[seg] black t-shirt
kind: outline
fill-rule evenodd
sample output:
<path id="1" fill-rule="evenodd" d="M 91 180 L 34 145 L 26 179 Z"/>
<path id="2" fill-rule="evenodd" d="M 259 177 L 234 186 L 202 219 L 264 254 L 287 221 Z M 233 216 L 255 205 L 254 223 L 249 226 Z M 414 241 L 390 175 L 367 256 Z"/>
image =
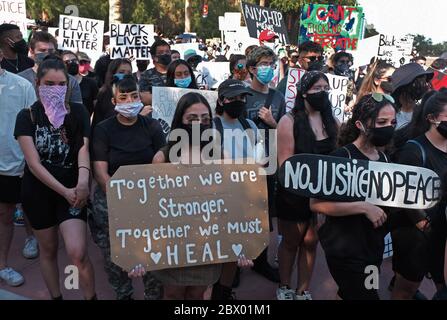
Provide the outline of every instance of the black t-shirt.
<path id="1" fill-rule="evenodd" d="M 446 177 L 447 169 L 447 153 L 444 152 L 435 147 L 427 138 L 424 134 L 412 140 L 417 141 L 421 145 L 425 152 L 425 162 L 424 164 L 421 148 L 416 144 L 408 141 L 401 149 L 396 152 L 395 157 L 397 163 L 413 166 L 425 167 L 437 173 L 441 180 Z M 442 199 L 437 205 L 425 211 L 430 217 L 433 223 L 445 220 L 446 199 Z M 398 224 L 404 224 L 411 223 L 409 220 L 405 221 L 404 218 L 408 218 L 405 214 L 398 217 L 401 218 Z"/>
<path id="2" fill-rule="evenodd" d="M 383 258 L 384 244 L 384 237 L 387 232 L 386 228 L 383 226 L 375 229 L 371 221 L 363 214 L 349 216 L 335 217 L 327 216 L 326 221 L 320 229 L 319 234 L 320 240 L 326 256 L 339 261 L 348 268 L 356 272 L 364 272 L 365 265 L 380 265 Z M 340 148 L 331 153 L 331 156 L 363 160 L 370 160 L 353 144 L 349 144 L 344 148 Z M 380 153 L 380 157 L 378 161 L 387 163 L 387 159 L 383 153 Z M 345 148 L 349 150 L 349 152 Z"/>
<path id="3" fill-rule="evenodd" d="M 97 98 L 98 92 L 98 87 L 96 81 L 92 78 L 90 78 L 86 76 L 87 77 L 83 77 L 79 85 L 80 85 L 81 93 L 84 106 L 86 107 L 90 115 L 93 113 L 94 109 L 94 102 Z"/>
<path id="4" fill-rule="evenodd" d="M 25 55 L 21 55 L 17 54 L 17 59 L 12 60 L 4 58 L 2 59 L 1 64 L 2 69 L 4 69 L 12 73 L 16 74 L 25 70 L 33 67 L 35 63 L 34 60 L 33 60 Z"/>
<path id="5" fill-rule="evenodd" d="M 110 88 L 100 90 L 97 96 L 97 102 L 94 108 L 94 113 L 92 123 L 92 128 L 96 127 L 96 125 L 105 120 L 116 115 L 115 106 L 112 102 L 113 93 Z"/>
<path id="6" fill-rule="evenodd" d="M 120 166 L 127 165 L 150 164 L 156 152 L 166 144 L 165 136 L 159 123 L 157 120 L 138 115 L 137 122 L 131 126 L 126 126 L 120 123 L 116 117 L 110 118 L 98 124 L 95 128 L 92 141 L 92 161 L 104 161 L 108 162 L 108 173 L 111 177 Z"/>
<path id="7" fill-rule="evenodd" d="M 77 167 L 78 153 L 74 149 L 74 141 L 90 136 L 90 129 L 88 113 L 83 105 L 74 103 L 70 103 L 70 110 L 71 116 L 67 115 L 64 123 L 60 128 L 56 129 L 51 125 L 39 100 L 31 108 L 33 115 L 33 119 L 31 119 L 31 114 L 29 109 L 23 109 L 17 116 L 14 134 L 16 138 L 20 136 L 32 136 L 42 164 L 57 180 L 66 186 L 77 179 L 78 171 Z M 31 174 L 27 166 L 25 168 L 25 174 Z M 83 137 L 77 137 L 76 132 Z M 68 132 L 74 132 L 72 135 Z M 75 125 L 70 124 L 75 122 Z"/>

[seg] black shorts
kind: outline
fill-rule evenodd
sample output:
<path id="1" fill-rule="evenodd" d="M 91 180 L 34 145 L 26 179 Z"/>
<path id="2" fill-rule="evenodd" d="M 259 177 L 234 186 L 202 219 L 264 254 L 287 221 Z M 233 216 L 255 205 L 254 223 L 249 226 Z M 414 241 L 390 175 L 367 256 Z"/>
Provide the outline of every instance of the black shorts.
<path id="1" fill-rule="evenodd" d="M 277 215 L 278 219 L 296 223 L 305 223 L 311 221 L 315 216 L 310 209 L 310 198 L 301 197 L 287 192 L 283 189 L 279 188 L 276 195 L 276 205 Z"/>
<path id="2" fill-rule="evenodd" d="M 76 209 L 71 209 L 70 205 L 66 199 L 42 183 L 30 173 L 25 173 L 23 180 L 21 193 L 22 197 L 22 206 L 26 215 L 28 218 L 33 229 L 40 230 L 60 225 L 63 222 L 70 219 L 79 219 L 85 221 L 87 220 L 87 212 L 86 207 L 80 210 Z"/>
<path id="3" fill-rule="evenodd" d="M 329 270 L 338 287 L 338 295 L 344 300 L 380 300 L 378 293 L 376 289 L 367 289 L 365 285 L 365 281 L 369 274 L 365 273 L 363 268 L 353 268 L 337 259 L 333 259 L 326 256 L 326 258 Z M 380 266 L 376 266 L 380 269 Z"/>
<path id="4" fill-rule="evenodd" d="M 15 204 L 22 202 L 20 198 L 21 192 L 21 187 L 22 179 L 17 176 L 10 176 L 0 175 L 0 203 Z"/>
<path id="5" fill-rule="evenodd" d="M 415 226 L 410 226 L 400 227 L 392 231 L 393 259 L 392 258 L 393 267 L 393 271 L 400 274 L 406 279 L 413 282 L 421 282 L 429 272 L 435 283 L 444 283 L 444 261 L 446 237 L 446 232 L 443 228 L 432 225 L 430 232 L 422 232 Z"/>

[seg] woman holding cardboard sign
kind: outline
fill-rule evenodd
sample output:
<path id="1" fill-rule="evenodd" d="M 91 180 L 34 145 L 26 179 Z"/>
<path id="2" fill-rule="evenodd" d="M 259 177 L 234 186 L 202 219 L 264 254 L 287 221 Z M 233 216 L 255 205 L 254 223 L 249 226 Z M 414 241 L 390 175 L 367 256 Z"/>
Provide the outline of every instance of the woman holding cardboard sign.
<path id="1" fill-rule="evenodd" d="M 111 261 L 110 248 L 107 205 L 105 192 L 107 183 L 120 166 L 138 164 L 150 164 L 155 154 L 165 143 L 163 131 L 158 121 L 139 114 L 143 106 L 141 102 L 137 83 L 132 75 L 122 76 L 115 76 L 111 86 L 113 95 L 111 102 L 117 115 L 101 122 L 97 125 L 93 134 L 93 145 L 92 156 L 95 178 L 98 184 L 94 193 L 93 208 L 88 220 L 93 239 L 103 252 L 105 261 L 105 267 L 110 283 L 117 295 L 117 300 L 128 300 L 132 298 L 133 291 L 131 279 L 127 277 L 127 273 Z M 145 299 L 158 299 L 160 295 L 161 285 L 149 273 L 144 277 L 145 291 Z"/>
<path id="2" fill-rule="evenodd" d="M 372 270 L 377 276 L 382 262 L 384 249 L 384 237 L 387 232 L 383 226 L 388 217 L 381 208 L 366 202 L 341 202 L 311 199 L 310 206 L 312 210 L 327 215 L 326 220 L 319 232 L 320 241 L 324 251 L 330 272 L 339 288 L 338 296 L 344 300 L 378 300 L 377 284 L 367 288 L 367 278 Z M 354 107 L 352 117 L 341 130 L 339 144 L 343 146 L 330 155 L 339 157 L 373 161 L 388 162 L 388 158 L 380 149 L 388 144 L 392 139 L 396 122 L 396 110 L 391 96 L 375 93 L 363 97 Z"/>
<path id="3" fill-rule="evenodd" d="M 281 119 L 278 126 L 278 154 L 279 166 L 292 155 L 302 153 L 327 154 L 335 150 L 338 127 L 337 121 L 333 115 L 328 93 L 330 89 L 328 78 L 321 72 L 315 70 L 305 73 L 299 84 L 299 88 L 294 109 L 283 117 Z M 311 296 L 308 292 L 316 254 L 317 236 L 315 230 L 315 216 L 309 208 L 309 199 L 291 194 L 279 186 L 277 194 L 277 211 L 279 227 L 283 236 L 279 249 L 279 267 L 281 282 L 277 292 L 277 300 L 311 300 Z M 289 288 L 293 266 L 298 250 L 298 273 L 299 277 L 296 291 Z"/>

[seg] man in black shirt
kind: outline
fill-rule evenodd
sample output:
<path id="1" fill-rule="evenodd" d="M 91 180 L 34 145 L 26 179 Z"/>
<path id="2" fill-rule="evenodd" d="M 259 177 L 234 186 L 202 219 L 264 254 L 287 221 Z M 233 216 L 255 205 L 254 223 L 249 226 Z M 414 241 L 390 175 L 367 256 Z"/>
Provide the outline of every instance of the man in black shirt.
<path id="1" fill-rule="evenodd" d="M 34 66 L 34 61 L 27 57 L 28 47 L 18 26 L 11 24 L 5 24 L 0 25 L 0 48 L 2 49 L 4 58 L 1 62 L 1 67 L 6 70 L 12 73 L 16 74 L 22 71 Z"/>
<path id="2" fill-rule="evenodd" d="M 146 71 L 142 73 L 139 82 L 140 93 L 141 99 L 144 105 L 152 105 L 152 86 L 165 86 L 166 82 L 168 66 L 172 60 L 171 55 L 170 45 L 166 41 L 162 40 L 156 40 L 151 47 L 150 51 L 155 67 Z"/>

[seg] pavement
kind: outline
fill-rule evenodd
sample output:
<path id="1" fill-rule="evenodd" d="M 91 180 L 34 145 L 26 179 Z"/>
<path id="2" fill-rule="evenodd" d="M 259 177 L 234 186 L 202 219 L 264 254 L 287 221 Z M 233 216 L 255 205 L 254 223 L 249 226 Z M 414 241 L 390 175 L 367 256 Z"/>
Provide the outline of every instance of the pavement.
<path id="1" fill-rule="evenodd" d="M 39 259 L 29 260 L 24 258 L 21 253 L 26 236 L 25 227 L 15 227 L 15 233 L 9 257 L 9 265 L 24 275 L 26 281 L 23 285 L 14 288 L 9 286 L 4 282 L 0 283 L 0 300 L 18 300 L 22 299 L 43 300 L 51 299 L 40 272 Z M 276 292 L 277 284 L 266 279 L 249 269 L 243 269 L 239 287 L 234 290 L 238 300 L 276 300 Z M 319 245 L 317 255 L 317 259 L 311 284 L 310 291 L 314 300 L 332 300 L 336 298 L 337 287 L 328 270 L 323 251 Z M 115 300 L 115 295 L 108 283 L 103 267 L 103 261 L 101 253 L 89 236 L 88 247 L 89 255 L 94 267 L 97 296 L 101 300 Z M 64 300 L 83 300 L 81 289 L 66 290 L 63 285 L 67 275 L 63 273 L 66 266 L 71 264 L 66 256 L 62 239 L 60 239 L 58 260 L 60 272 L 60 280 Z M 390 294 L 387 289 L 389 282 L 393 275 L 391 267 L 391 257 L 384 260 L 380 278 L 379 293 L 382 299 L 389 299 Z M 424 279 L 420 289 L 427 297 L 431 298 L 435 292 L 435 287 L 430 280 Z M 137 279 L 134 282 L 135 293 L 133 297 L 137 300 L 143 299 L 143 283 Z M 272 232 L 269 250 L 269 258 L 272 262 L 276 248 L 276 234 Z M 295 271 L 292 283 L 296 283 L 296 273 Z M 205 293 L 205 297 L 209 297 L 210 289 Z"/>

